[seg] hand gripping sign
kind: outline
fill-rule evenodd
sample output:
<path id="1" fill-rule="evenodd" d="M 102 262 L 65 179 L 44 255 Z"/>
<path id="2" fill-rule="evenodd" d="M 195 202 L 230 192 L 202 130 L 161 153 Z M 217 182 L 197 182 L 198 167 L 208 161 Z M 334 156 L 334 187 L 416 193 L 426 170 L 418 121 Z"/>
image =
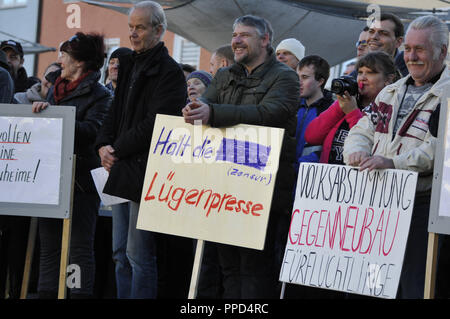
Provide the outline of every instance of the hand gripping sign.
<path id="1" fill-rule="evenodd" d="M 207 126 L 185 124 L 182 117 L 158 115 L 155 123 L 140 206 L 137 228 L 147 230 L 245 247 L 257 249 L 263 249 L 283 134 L 283 129 L 244 125 L 223 129 L 211 128 Z"/>

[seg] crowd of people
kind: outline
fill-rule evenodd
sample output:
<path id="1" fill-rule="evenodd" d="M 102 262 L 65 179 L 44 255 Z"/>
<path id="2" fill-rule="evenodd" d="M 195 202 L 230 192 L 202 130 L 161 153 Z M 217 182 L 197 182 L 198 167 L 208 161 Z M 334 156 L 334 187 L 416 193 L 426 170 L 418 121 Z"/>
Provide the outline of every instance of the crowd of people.
<path id="1" fill-rule="evenodd" d="M 168 26 L 163 8 L 154 1 L 142 1 L 132 7 L 127 18 L 131 48 L 119 48 L 112 53 L 107 62 L 106 82 L 100 83 L 105 54 L 103 38 L 100 34 L 79 32 L 60 45 L 58 60 L 48 66 L 41 80 L 27 75 L 23 65 L 23 50 L 19 42 L 8 40 L 0 44 L 0 103 L 32 104 L 32 112 L 42 112 L 50 105 L 71 105 L 76 107 L 75 144 L 76 165 L 70 257 L 70 262 L 79 265 L 82 273 L 80 287 L 70 289 L 70 299 L 95 297 L 96 268 L 95 249 L 97 218 L 100 202 L 89 170 L 102 166 L 110 173 L 103 193 L 130 200 L 112 207 L 112 241 L 110 258 L 114 268 L 114 286 L 116 298 L 187 298 L 196 247 L 192 239 L 140 230 L 136 226 L 146 167 L 156 114 L 183 116 L 186 123 L 200 123 L 220 128 L 241 124 L 277 127 L 285 130 L 270 212 L 264 249 L 257 250 L 210 242 L 205 242 L 197 298 L 279 298 L 281 287 L 278 278 L 290 223 L 299 164 L 309 162 L 356 166 L 363 170 L 392 168 L 411 170 L 419 173 L 411 225 L 397 298 L 423 298 L 424 290 L 428 218 L 441 96 L 450 89 L 450 72 L 447 66 L 448 26 L 435 16 L 420 17 L 411 22 L 406 31 L 398 16 L 387 13 L 362 30 L 356 42 L 356 61 L 345 72 L 345 90 L 324 89 L 331 73 L 329 63 L 320 55 L 305 55 L 306 47 L 296 38 L 284 39 L 273 49 L 273 32 L 270 22 L 260 17 L 248 15 L 237 18 L 233 24 L 231 42 L 212 53 L 209 70 L 197 70 L 193 66 L 177 64 L 161 40 Z M 19 298 L 29 221 L 28 217 L 0 216 L 0 297 L 4 297 L 6 274 L 9 274 L 9 298 Z M 38 298 L 57 298 L 61 228 L 61 220 L 39 218 Z M 288 298 L 351 298 L 346 294 L 288 284 L 284 296 Z M 441 256 L 446 256 L 443 243 Z"/>

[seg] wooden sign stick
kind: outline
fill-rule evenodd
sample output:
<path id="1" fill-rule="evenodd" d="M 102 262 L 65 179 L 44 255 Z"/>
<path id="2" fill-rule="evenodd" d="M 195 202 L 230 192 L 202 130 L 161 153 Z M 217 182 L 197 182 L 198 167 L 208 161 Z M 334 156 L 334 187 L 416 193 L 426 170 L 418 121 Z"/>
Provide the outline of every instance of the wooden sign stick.
<path id="1" fill-rule="evenodd" d="M 429 232 L 428 244 L 427 257 L 426 263 L 425 284 L 424 295 L 424 299 L 434 299 L 435 286 L 436 276 L 436 271 L 438 250 L 438 241 L 439 235 L 436 233 Z"/>
<path id="2" fill-rule="evenodd" d="M 63 226 L 61 246 L 61 250 L 60 273 L 59 278 L 58 299 L 66 299 L 66 286 L 67 268 L 69 260 L 70 252 L 71 225 L 72 221 L 73 201 L 74 185 L 75 177 L 76 157 L 77 156 L 73 155 L 72 180 L 71 193 L 70 206 L 69 217 L 64 219 L 63 220 Z"/>
<path id="3" fill-rule="evenodd" d="M 190 286 L 188 299 L 195 299 L 197 295 L 198 283 L 200 275 L 202 259 L 203 255 L 204 245 L 204 241 L 202 240 L 197 240 L 196 252 L 194 261 L 192 274 Z"/>

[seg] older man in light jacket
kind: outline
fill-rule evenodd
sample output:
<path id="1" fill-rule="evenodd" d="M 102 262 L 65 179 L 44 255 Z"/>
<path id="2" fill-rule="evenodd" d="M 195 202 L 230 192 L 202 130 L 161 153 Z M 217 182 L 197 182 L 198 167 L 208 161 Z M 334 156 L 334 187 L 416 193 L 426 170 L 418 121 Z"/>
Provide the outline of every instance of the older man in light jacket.
<path id="1" fill-rule="evenodd" d="M 360 170 L 392 168 L 416 171 L 419 175 L 413 212 L 398 294 L 398 298 L 423 298 L 427 242 L 427 229 L 434 157 L 437 138 L 431 134 L 429 127 L 431 118 L 438 116 L 440 99 L 446 90 L 450 90 L 450 73 L 445 64 L 448 45 L 448 29 L 445 23 L 433 16 L 426 16 L 415 19 L 410 25 L 406 33 L 404 57 L 410 75 L 383 89 L 378 95 L 367 116 L 363 117 L 351 130 L 344 144 L 344 160 L 347 165 L 359 166 Z"/>

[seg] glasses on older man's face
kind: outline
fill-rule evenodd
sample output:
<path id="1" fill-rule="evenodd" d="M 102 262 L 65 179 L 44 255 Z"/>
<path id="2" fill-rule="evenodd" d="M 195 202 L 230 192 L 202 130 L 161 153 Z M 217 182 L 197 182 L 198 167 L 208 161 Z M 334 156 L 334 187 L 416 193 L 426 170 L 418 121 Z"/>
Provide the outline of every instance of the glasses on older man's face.
<path id="1" fill-rule="evenodd" d="M 367 46 L 368 44 L 367 40 L 360 40 L 362 41 L 357 41 L 356 44 L 356 48 L 361 48 L 359 47 L 363 48 Z"/>

